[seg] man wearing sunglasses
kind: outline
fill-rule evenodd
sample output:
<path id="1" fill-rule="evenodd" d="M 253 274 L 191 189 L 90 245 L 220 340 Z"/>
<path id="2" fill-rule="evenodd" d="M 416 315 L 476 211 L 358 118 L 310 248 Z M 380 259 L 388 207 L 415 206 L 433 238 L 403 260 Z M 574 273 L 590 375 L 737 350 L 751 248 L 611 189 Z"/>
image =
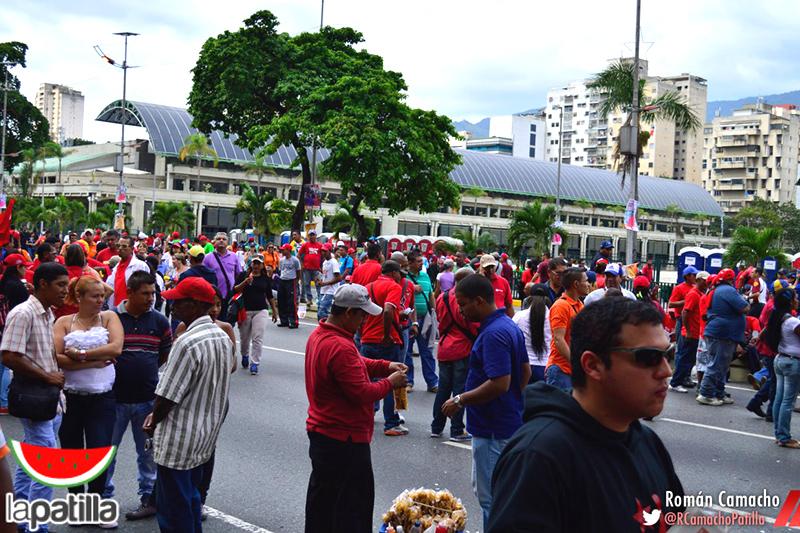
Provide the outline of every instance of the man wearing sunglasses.
<path id="1" fill-rule="evenodd" d="M 493 502 L 487 528 L 488 533 L 512 531 L 594 532 L 601 523 L 604 531 L 638 533 L 646 529 L 644 515 L 656 516 L 657 524 L 647 524 L 659 532 L 666 514 L 684 510 L 667 506 L 667 491 L 672 492 L 672 499 L 683 496 L 684 492 L 666 448 L 654 432 L 640 423 L 639 419 L 658 415 L 662 410 L 672 372 L 666 359 L 674 350 L 661 326 L 662 316 L 650 303 L 624 298 L 606 298 L 588 306 L 573 321 L 571 344 L 572 390 L 571 395 L 540 382 L 526 388 L 524 424 L 511 439 L 498 461 L 493 474 Z"/>

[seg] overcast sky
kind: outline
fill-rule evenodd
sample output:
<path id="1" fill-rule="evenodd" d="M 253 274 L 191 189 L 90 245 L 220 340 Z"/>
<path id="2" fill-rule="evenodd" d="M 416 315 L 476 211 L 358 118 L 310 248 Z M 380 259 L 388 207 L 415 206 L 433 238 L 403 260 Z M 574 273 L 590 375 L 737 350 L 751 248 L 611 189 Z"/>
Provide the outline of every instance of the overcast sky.
<path id="1" fill-rule="evenodd" d="M 548 88 L 587 77 L 603 69 L 607 59 L 633 54 L 635 0 L 573 0 L 569 1 L 525 0 L 405 0 L 401 3 L 376 0 L 326 0 L 324 22 L 335 27 L 351 26 L 364 34 L 366 49 L 385 58 L 385 67 L 402 73 L 409 87 L 408 104 L 434 110 L 456 120 L 508 114 L 544 105 Z M 97 44 L 111 58 L 122 61 L 124 41 L 111 33 L 131 30 L 142 34 L 129 40 L 129 64 L 140 66 L 128 71 L 128 99 L 184 107 L 192 82 L 190 71 L 205 40 L 226 30 L 237 30 L 242 21 L 258 9 L 270 9 L 281 23 L 280 30 L 293 34 L 318 29 L 321 0 L 268 1 L 148 0 L 139 3 L 117 0 L 3 0 L 0 4 L 0 40 L 19 40 L 29 45 L 27 69 L 16 67 L 13 71 L 23 82 L 22 92 L 31 100 L 41 82 L 59 83 L 79 89 L 85 96 L 84 137 L 96 141 L 116 140 L 120 126 L 93 121 L 102 108 L 122 95 L 122 72 L 99 59 L 92 47 Z M 796 57 L 800 39 L 795 22 L 800 19 L 800 3 L 796 0 L 673 0 L 669 2 L 642 1 L 642 57 L 649 60 L 651 74 L 667 76 L 688 72 L 708 79 L 708 100 L 730 99 L 800 90 L 800 69 Z M 145 133 L 132 128 L 129 139 Z"/>

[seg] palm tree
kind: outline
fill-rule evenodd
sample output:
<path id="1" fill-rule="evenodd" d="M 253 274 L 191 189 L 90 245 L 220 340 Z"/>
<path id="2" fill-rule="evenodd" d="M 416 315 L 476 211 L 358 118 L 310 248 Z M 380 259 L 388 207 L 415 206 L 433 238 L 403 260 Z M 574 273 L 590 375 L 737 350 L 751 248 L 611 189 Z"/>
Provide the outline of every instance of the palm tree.
<path id="1" fill-rule="evenodd" d="M 60 235 L 63 235 L 65 224 L 75 228 L 80 220 L 85 220 L 86 212 L 86 208 L 81 202 L 67 199 L 64 195 L 59 195 L 54 199 L 48 199 L 45 204 L 45 207 L 50 214 L 50 220 L 57 221 Z"/>
<path id="2" fill-rule="evenodd" d="M 45 148 L 49 157 L 54 157 L 58 158 L 58 183 L 61 183 L 62 179 L 62 162 L 63 158 L 68 156 L 76 150 L 65 150 L 60 144 L 53 142 L 46 142 Z"/>
<path id="3" fill-rule="evenodd" d="M 274 169 L 270 166 L 264 164 L 266 159 L 261 152 L 255 156 L 255 161 L 252 163 L 248 163 L 244 165 L 245 171 L 245 175 L 257 175 L 258 181 L 258 188 L 256 189 L 260 194 L 261 190 L 261 182 L 264 174 L 277 175 Z"/>
<path id="4" fill-rule="evenodd" d="M 359 232 L 358 222 L 351 212 L 351 203 L 345 199 L 337 203 L 336 211 L 327 221 L 327 226 L 328 230 L 336 234 L 341 233 L 345 233 L 353 239 Z M 369 218 L 365 218 L 366 223 L 369 234 L 373 236 L 376 224 L 375 219 Z M 366 209 L 363 203 L 356 207 L 359 214 Z"/>
<path id="5" fill-rule="evenodd" d="M 21 152 L 23 160 L 20 171 L 17 184 L 15 188 L 18 197 L 25 198 L 29 198 L 32 196 L 34 184 L 40 179 L 43 172 L 35 170 L 35 162 L 38 158 L 35 150 L 30 148 Z"/>
<path id="6" fill-rule="evenodd" d="M 476 239 L 470 230 L 455 230 L 451 235 L 452 238 L 458 239 L 463 242 L 462 250 L 469 256 L 473 255 L 478 249 L 488 252 L 497 248 L 497 244 L 493 236 L 488 233 L 480 233 Z"/>
<path id="7" fill-rule="evenodd" d="M 574 203 L 575 206 L 581 209 L 582 215 L 585 217 L 587 209 L 588 210 L 594 211 L 594 204 L 590 202 L 584 197 Z M 591 216 L 589 221 L 589 225 L 591 225 Z"/>
<path id="8" fill-rule="evenodd" d="M 552 226 L 555 221 L 555 207 L 551 205 L 544 205 L 538 200 L 525 206 L 513 214 L 507 238 L 510 250 L 513 256 L 520 257 L 527 243 L 531 242 L 534 251 L 541 252 L 549 249 L 554 234 L 559 234 L 562 238 L 562 242 L 567 243 L 570 234 L 562 227 L 557 229 Z"/>
<path id="9" fill-rule="evenodd" d="M 241 186 L 242 192 L 241 198 L 231 212 L 233 218 L 242 215 L 242 224 L 252 226 L 256 235 L 263 236 L 280 233 L 291 221 L 294 205 L 289 201 L 276 198 L 270 194 L 257 194 L 248 183 L 243 182 Z"/>
<path id="10" fill-rule="evenodd" d="M 166 235 L 170 234 L 175 231 L 184 232 L 189 228 L 193 227 L 196 219 L 192 204 L 186 200 L 181 202 L 156 202 L 147 221 L 148 231 L 152 232 L 157 230 L 161 230 Z"/>
<path id="11" fill-rule="evenodd" d="M 202 158 L 207 157 L 213 157 L 215 168 L 218 163 L 218 155 L 209 144 L 207 138 L 201 134 L 188 135 L 184 140 L 184 145 L 181 149 L 179 155 L 181 161 L 185 161 L 189 157 L 195 157 L 197 162 L 197 176 L 199 182 L 200 174 L 200 170 Z"/>
<path id="12" fill-rule="evenodd" d="M 679 220 L 682 213 L 681 209 L 678 205 L 674 203 L 670 203 L 665 210 L 665 214 L 673 221 L 674 232 L 676 236 L 676 240 L 679 238 L 683 238 L 684 234 L 680 227 Z"/>
<path id="13" fill-rule="evenodd" d="M 14 209 L 13 216 L 16 224 L 28 224 L 32 229 L 36 225 L 42 222 L 47 225 L 51 220 L 51 212 L 37 203 L 30 203 L 19 209 Z"/>
<path id="14" fill-rule="evenodd" d="M 774 227 L 758 230 L 744 226 L 739 226 L 734 233 L 733 238 L 723 258 L 726 264 L 732 267 L 741 263 L 758 265 L 765 257 L 771 257 L 776 260 L 780 267 L 786 267 L 792 262 L 779 244 L 784 230 L 778 227 Z"/>
<path id="15" fill-rule="evenodd" d="M 607 97 L 602 101 L 598 110 L 602 119 L 620 110 L 627 111 L 632 107 L 633 101 L 635 65 L 633 61 L 621 59 L 611 63 L 606 69 L 594 76 L 587 86 L 594 94 L 602 94 Z M 647 96 L 644 91 L 646 79 L 639 79 L 639 107 L 643 110 L 638 115 L 639 121 L 652 122 L 659 120 L 674 122 L 677 128 L 686 132 L 696 131 L 703 123 L 691 108 L 681 93 L 674 91 L 669 91 L 654 99 Z M 624 156 L 620 163 L 620 136 L 617 136 L 612 153 L 612 157 L 622 178 L 622 186 L 624 186 L 626 175 L 630 166 L 631 156 Z M 650 137 L 649 132 L 639 130 L 638 156 L 642 156 L 642 148 L 647 145 Z M 630 113 L 623 126 L 629 126 L 632 117 Z"/>
<path id="16" fill-rule="evenodd" d="M 477 207 L 478 199 L 481 198 L 488 197 L 488 193 L 482 189 L 476 186 L 471 187 L 462 190 L 462 197 L 468 197 L 473 198 L 474 202 L 474 209 L 473 214 L 477 216 Z"/>

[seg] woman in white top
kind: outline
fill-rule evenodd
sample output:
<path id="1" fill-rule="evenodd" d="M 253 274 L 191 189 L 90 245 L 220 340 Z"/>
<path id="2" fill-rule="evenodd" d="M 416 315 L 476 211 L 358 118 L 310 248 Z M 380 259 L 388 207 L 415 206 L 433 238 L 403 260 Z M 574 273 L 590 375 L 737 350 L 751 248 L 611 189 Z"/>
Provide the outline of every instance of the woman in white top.
<path id="1" fill-rule="evenodd" d="M 800 449 L 800 442 L 791 438 L 791 418 L 800 384 L 800 319 L 792 316 L 792 312 L 798 308 L 797 294 L 793 288 L 785 288 L 776 293 L 774 299 L 775 306 L 771 313 L 765 331 L 760 335 L 769 348 L 778 353 L 774 362 L 776 378 L 776 391 L 773 406 L 773 413 L 776 443 L 782 447 Z"/>
<path id="2" fill-rule="evenodd" d="M 64 390 L 67 402 L 59 433 L 61 448 L 72 449 L 106 447 L 112 445 L 112 435 L 116 419 L 116 405 L 112 389 L 115 378 L 114 359 L 121 354 L 125 334 L 118 316 L 112 311 L 101 312 L 105 296 L 104 283 L 90 275 L 70 280 L 69 288 L 70 294 L 78 303 L 78 312 L 58 319 L 54 325 L 55 345 L 59 366 L 65 373 Z M 88 493 L 103 494 L 106 482 L 104 473 L 88 483 Z M 85 493 L 85 486 L 69 487 L 71 493 Z"/>
<path id="3" fill-rule="evenodd" d="M 531 293 L 531 303 L 529 307 L 514 315 L 512 319 L 518 326 L 524 335 L 531 371 L 531 376 L 529 384 L 544 380 L 546 367 L 549 357 L 552 339 L 549 316 L 549 307 L 553 304 L 543 287 L 535 287 Z"/>

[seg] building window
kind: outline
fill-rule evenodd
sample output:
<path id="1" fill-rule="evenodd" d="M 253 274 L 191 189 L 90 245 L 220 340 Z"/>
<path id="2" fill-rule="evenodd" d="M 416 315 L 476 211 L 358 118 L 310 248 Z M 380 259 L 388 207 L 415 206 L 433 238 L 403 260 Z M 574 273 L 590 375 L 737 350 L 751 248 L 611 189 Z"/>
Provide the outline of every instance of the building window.
<path id="1" fill-rule="evenodd" d="M 531 123 L 530 128 L 531 133 L 536 133 L 536 125 Z"/>
<path id="2" fill-rule="evenodd" d="M 535 133 L 531 133 L 530 136 L 530 146 L 535 146 L 536 144 L 536 135 Z"/>
<path id="3" fill-rule="evenodd" d="M 535 147 L 530 147 L 529 150 L 529 157 L 531 158 L 535 158 L 535 151 L 536 151 Z"/>

